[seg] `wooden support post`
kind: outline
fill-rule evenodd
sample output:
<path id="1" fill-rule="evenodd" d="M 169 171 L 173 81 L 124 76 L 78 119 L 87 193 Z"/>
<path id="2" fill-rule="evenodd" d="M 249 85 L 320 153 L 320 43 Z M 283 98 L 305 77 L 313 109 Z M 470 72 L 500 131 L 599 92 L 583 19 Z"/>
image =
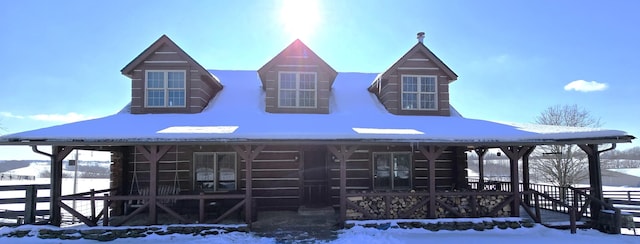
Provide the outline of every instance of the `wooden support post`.
<path id="1" fill-rule="evenodd" d="M 203 199 L 204 193 L 202 192 L 199 193 L 200 197 L 198 201 L 199 205 L 199 223 L 204 223 L 205 219 L 205 202 L 204 197 Z"/>
<path id="2" fill-rule="evenodd" d="M 522 167 L 523 187 L 523 191 L 526 192 L 530 190 L 530 177 L 529 162 L 529 158 L 530 154 L 534 151 L 535 147 L 536 146 L 533 146 L 528 149 L 525 152 L 522 159 Z M 531 197 L 529 194 L 525 194 L 527 195 L 524 195 L 524 199 L 525 203 L 529 206 L 531 205 Z"/>
<path id="3" fill-rule="evenodd" d="M 149 217 L 148 221 L 151 226 L 157 224 L 157 194 L 158 172 L 158 163 L 163 156 L 173 147 L 169 145 L 158 146 L 154 145 L 149 147 L 148 151 L 145 146 L 136 146 L 137 151 L 141 152 L 144 156 L 149 162 L 150 167 L 149 190 Z"/>
<path id="4" fill-rule="evenodd" d="M 509 157 L 510 161 L 510 174 L 511 180 L 510 184 L 511 191 L 513 195 L 513 201 L 511 205 L 511 217 L 520 217 L 520 203 L 521 201 L 519 185 L 519 181 L 518 160 L 532 147 L 520 146 L 508 146 L 506 147 L 501 147 L 501 150 Z"/>
<path id="5" fill-rule="evenodd" d="M 589 179 L 590 183 L 590 195 L 595 198 L 603 201 L 602 180 L 601 175 L 600 158 L 598 148 L 598 144 L 581 144 L 577 146 L 579 147 L 587 154 L 588 158 Z M 599 215 L 602 207 L 600 203 L 596 201 L 591 201 L 590 206 L 591 216 L 592 220 L 597 222 L 599 219 Z"/>
<path id="6" fill-rule="evenodd" d="M 234 150 L 239 154 L 241 158 L 245 160 L 245 210 L 245 222 L 250 228 L 253 221 L 252 215 L 254 215 L 253 210 L 253 198 L 252 191 L 253 193 L 252 180 L 252 167 L 253 161 L 261 152 L 265 147 L 265 145 L 260 145 L 255 147 L 251 145 L 245 145 L 243 146 L 233 146 Z"/>
<path id="7" fill-rule="evenodd" d="M 63 162 L 64 158 L 69 155 L 74 148 L 70 147 L 52 146 L 51 163 L 51 176 L 50 180 L 51 184 L 50 203 L 50 223 L 55 226 L 60 226 L 62 221 L 61 210 L 62 181 Z"/>
<path id="8" fill-rule="evenodd" d="M 478 162 L 479 178 L 477 187 L 478 189 L 476 190 L 484 190 L 484 157 L 486 153 L 488 150 L 485 148 L 477 148 L 474 150 L 478 156 Z"/>
<path id="9" fill-rule="evenodd" d="M 342 144 L 339 149 L 335 146 L 329 144 L 328 148 L 331 153 L 339 160 L 340 166 L 340 225 L 344 226 L 346 219 L 346 175 L 346 162 L 355 151 L 357 148 L 357 146 L 348 147 Z"/>
<path id="10" fill-rule="evenodd" d="M 431 218 L 436 218 L 436 203 L 437 199 L 436 194 L 436 184 L 435 177 L 436 179 L 435 170 L 435 163 L 437 159 L 444 151 L 446 147 L 434 146 L 420 146 L 419 149 L 422 154 L 427 158 L 428 162 L 428 180 L 429 198 L 430 198 L 429 202 L 428 217 Z"/>
<path id="11" fill-rule="evenodd" d="M 110 205 L 108 198 L 109 194 L 104 194 L 103 206 L 103 210 L 102 214 L 103 216 L 103 226 L 109 226 L 109 217 L 110 219 L 109 212 L 109 203 Z"/>
<path id="12" fill-rule="evenodd" d="M 90 200 L 91 214 L 91 218 L 92 220 L 96 220 L 96 212 L 95 195 L 95 191 L 94 189 L 90 189 Z"/>
<path id="13" fill-rule="evenodd" d="M 34 224 L 35 222 L 36 213 L 37 193 L 37 189 L 35 185 L 29 185 L 26 190 L 25 209 L 24 223 L 27 224 Z"/>

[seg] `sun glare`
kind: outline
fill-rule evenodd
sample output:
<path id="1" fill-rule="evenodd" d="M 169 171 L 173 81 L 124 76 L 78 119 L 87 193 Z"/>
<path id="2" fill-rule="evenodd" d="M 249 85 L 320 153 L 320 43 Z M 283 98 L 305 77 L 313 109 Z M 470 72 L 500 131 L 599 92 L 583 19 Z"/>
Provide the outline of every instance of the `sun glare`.
<path id="1" fill-rule="evenodd" d="M 283 0 L 279 16 L 284 28 L 284 33 L 289 35 L 293 38 L 308 40 L 317 30 L 321 21 L 319 1 L 301 0 Z"/>

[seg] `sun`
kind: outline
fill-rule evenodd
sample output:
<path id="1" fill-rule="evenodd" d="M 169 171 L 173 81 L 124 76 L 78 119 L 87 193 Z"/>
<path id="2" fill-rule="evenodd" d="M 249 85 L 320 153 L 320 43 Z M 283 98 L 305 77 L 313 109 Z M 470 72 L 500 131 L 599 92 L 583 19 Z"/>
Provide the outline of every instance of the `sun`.
<path id="1" fill-rule="evenodd" d="M 289 35 L 294 39 L 301 39 L 307 40 L 311 38 L 319 28 L 321 19 L 319 1 L 309 0 L 284 0 L 280 9 L 279 17 L 284 29 L 284 33 Z"/>

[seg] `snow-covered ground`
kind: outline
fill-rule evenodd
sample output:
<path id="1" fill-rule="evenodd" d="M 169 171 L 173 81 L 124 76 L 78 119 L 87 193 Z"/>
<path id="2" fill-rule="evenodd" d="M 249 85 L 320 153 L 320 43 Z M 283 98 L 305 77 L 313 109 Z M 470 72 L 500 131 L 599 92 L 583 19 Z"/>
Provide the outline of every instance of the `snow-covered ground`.
<path id="1" fill-rule="evenodd" d="M 316 243 L 365 243 L 369 244 L 382 243 L 457 243 L 492 244 L 501 243 L 538 244 L 543 243 L 547 244 L 554 243 L 613 243 L 620 244 L 640 243 L 640 237 L 636 236 L 614 235 L 606 234 L 593 230 L 579 230 L 575 235 L 566 230 L 556 230 L 537 225 L 532 228 L 507 229 L 503 230 L 497 229 L 481 231 L 470 230 L 464 231 L 440 231 L 434 232 L 423 229 L 410 229 L 390 228 L 386 230 L 357 226 L 347 230 L 340 231 L 336 240 L 328 241 L 320 241 Z M 280 243 L 276 239 L 257 236 L 251 233 L 233 232 L 224 234 L 202 236 L 198 235 L 186 235 L 180 234 L 160 235 L 152 234 L 144 238 L 135 238 L 117 239 L 109 243 L 153 243 L 157 244 L 170 243 Z M 18 244 L 27 243 L 100 243 L 96 241 L 83 239 L 77 240 L 41 239 L 37 237 L 37 229 L 53 227 L 31 226 L 22 226 L 17 229 L 26 230 L 31 230 L 30 234 L 35 236 L 21 238 L 11 237 L 0 237 L 0 243 L 14 243 Z M 1 235 L 17 230 L 12 228 L 2 227 L 0 233 Z M 157 226 L 165 229 L 168 226 Z"/>

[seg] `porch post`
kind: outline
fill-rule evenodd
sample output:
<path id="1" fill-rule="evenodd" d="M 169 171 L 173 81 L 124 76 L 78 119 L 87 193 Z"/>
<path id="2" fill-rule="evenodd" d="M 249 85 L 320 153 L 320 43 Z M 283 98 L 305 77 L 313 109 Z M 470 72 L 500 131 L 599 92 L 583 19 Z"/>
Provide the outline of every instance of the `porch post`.
<path id="1" fill-rule="evenodd" d="M 348 148 L 344 145 L 341 145 L 339 150 L 336 146 L 329 145 L 328 148 L 331 153 L 339 160 L 340 164 L 340 223 L 343 227 L 346 220 L 346 164 L 347 160 L 356 150 L 357 146 L 352 146 Z"/>
<path id="2" fill-rule="evenodd" d="M 478 162 L 479 178 L 477 188 L 477 190 L 484 190 L 484 156 L 488 150 L 485 148 L 477 148 L 474 150 L 478 156 Z"/>
<path id="3" fill-rule="evenodd" d="M 429 194 L 429 207 L 428 218 L 436 218 L 436 209 L 435 204 L 437 199 L 436 194 L 436 184 L 435 177 L 436 179 L 435 168 L 435 162 L 437 159 L 443 152 L 446 147 L 438 146 L 422 146 L 418 148 L 422 154 L 427 158 L 428 162 L 428 178 L 429 186 L 428 184 Z"/>
<path id="4" fill-rule="evenodd" d="M 144 156 L 149 162 L 150 167 L 149 192 L 149 224 L 157 224 L 157 193 L 158 171 L 158 163 L 161 158 L 165 155 L 172 146 L 159 146 L 155 145 L 149 147 L 148 151 L 145 146 L 136 146 L 137 151 L 141 152 Z"/>
<path id="5" fill-rule="evenodd" d="M 252 222 L 253 210 L 253 203 L 252 190 L 253 192 L 252 183 L 252 162 L 259 154 L 264 149 L 265 145 L 260 145 L 254 148 L 252 145 L 245 145 L 243 146 L 233 146 L 234 150 L 239 154 L 241 158 L 245 160 L 245 221 L 250 227 Z"/>
<path id="6" fill-rule="evenodd" d="M 526 150 L 526 151 L 523 156 L 522 161 L 523 159 L 522 167 L 523 187 L 523 191 L 525 192 L 530 190 L 530 177 L 529 162 L 529 158 L 530 154 L 534 151 L 535 147 L 533 146 Z M 527 194 L 525 195 L 524 196 L 524 200 L 527 205 L 531 205 L 531 196 Z"/>
<path id="7" fill-rule="evenodd" d="M 61 201 L 62 189 L 62 181 L 63 161 L 69 154 L 75 148 L 71 147 L 52 146 L 51 164 L 51 168 L 50 183 L 51 184 L 50 193 L 51 200 L 50 201 L 50 223 L 55 226 L 60 226 L 62 221 L 60 199 Z"/>
<path id="8" fill-rule="evenodd" d="M 521 200 L 520 199 L 519 181 L 518 160 L 532 147 L 518 146 L 504 146 L 500 149 L 510 158 L 510 167 L 511 189 L 513 196 L 513 201 L 511 205 L 511 217 L 519 217 L 520 213 L 519 209 Z"/>
<path id="9" fill-rule="evenodd" d="M 601 173 L 600 158 L 598 148 L 598 144 L 588 144 L 586 145 L 578 145 L 588 156 L 589 179 L 590 183 L 590 195 L 595 198 L 600 200 L 604 200 L 603 196 L 602 183 Z M 598 221 L 600 211 L 602 207 L 600 203 L 595 201 L 591 201 L 590 206 L 591 216 L 592 214 L 592 220 Z"/>

